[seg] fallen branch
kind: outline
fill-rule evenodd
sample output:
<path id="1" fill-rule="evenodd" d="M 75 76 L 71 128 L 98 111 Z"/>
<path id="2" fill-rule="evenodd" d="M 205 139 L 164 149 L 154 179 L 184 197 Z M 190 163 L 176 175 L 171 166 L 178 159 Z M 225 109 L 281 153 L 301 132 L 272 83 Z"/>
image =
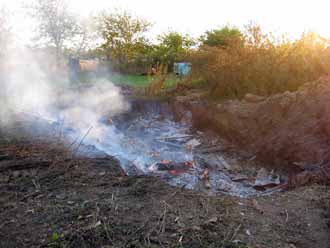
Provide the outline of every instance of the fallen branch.
<path id="1" fill-rule="evenodd" d="M 192 135 L 180 135 L 176 136 L 172 136 L 162 137 L 158 138 L 158 140 L 175 140 L 179 139 L 190 138 L 194 136 Z"/>
<path id="2" fill-rule="evenodd" d="M 212 153 L 222 151 L 223 151 L 226 149 L 222 146 L 212 146 L 214 147 L 206 148 L 202 148 L 197 150 L 197 152 L 202 153 Z"/>
<path id="3" fill-rule="evenodd" d="M 81 140 L 77 147 L 73 153 L 74 154 L 76 154 L 78 151 L 83 142 L 93 128 L 93 126 L 91 126 L 87 131 L 86 133 Z"/>
<path id="4" fill-rule="evenodd" d="M 178 148 L 180 148 L 181 150 L 182 146 L 180 145 L 169 142 L 159 140 L 155 140 L 158 142 L 166 145 L 171 146 Z"/>

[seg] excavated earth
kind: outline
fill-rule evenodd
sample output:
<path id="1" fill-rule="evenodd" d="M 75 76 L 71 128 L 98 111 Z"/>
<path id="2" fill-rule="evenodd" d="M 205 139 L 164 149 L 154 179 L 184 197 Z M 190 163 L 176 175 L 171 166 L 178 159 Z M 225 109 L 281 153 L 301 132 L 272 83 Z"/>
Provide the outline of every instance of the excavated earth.
<path id="1" fill-rule="evenodd" d="M 328 109 L 330 97 L 330 80 L 324 78 L 314 83 L 308 84 L 297 92 L 274 96 L 266 99 L 255 96 L 247 96 L 243 102 L 233 101 L 217 105 L 206 103 L 196 92 L 174 99 L 176 117 L 180 119 L 191 118 L 196 128 L 205 130 L 213 129 L 229 142 L 235 145 L 237 150 L 244 151 L 241 155 L 271 167 L 280 166 L 293 175 L 300 175 L 305 172 L 314 173 L 312 177 L 284 192 L 280 192 L 265 196 L 242 198 L 225 195 L 212 196 L 180 187 L 171 186 L 158 177 L 142 176 L 127 176 L 116 159 L 101 152 L 94 156 L 80 155 L 64 144 L 56 126 L 38 124 L 38 130 L 29 135 L 36 125 L 35 121 L 31 123 L 25 119 L 12 123 L 10 127 L 0 129 L 0 247 L 186 247 L 200 247 L 311 248 L 330 248 L 330 191 L 327 185 L 327 175 Z M 320 177 L 324 180 L 310 180 Z M 297 180 L 296 176 L 291 181 Z"/>
<path id="2" fill-rule="evenodd" d="M 205 101 L 199 92 L 190 92 L 185 96 L 178 96 L 172 103 L 178 120 L 186 118 L 186 113 L 190 111 L 195 128 L 203 130 L 215 130 L 220 136 L 233 144 L 247 155 L 267 166 L 283 170 L 292 175 L 292 183 L 298 186 L 317 181 L 324 183 L 330 183 L 330 153 L 329 149 L 330 141 L 330 76 L 325 76 L 314 82 L 307 83 L 296 92 L 287 92 L 266 98 L 249 94 L 242 101 L 234 100 L 216 104 Z"/>

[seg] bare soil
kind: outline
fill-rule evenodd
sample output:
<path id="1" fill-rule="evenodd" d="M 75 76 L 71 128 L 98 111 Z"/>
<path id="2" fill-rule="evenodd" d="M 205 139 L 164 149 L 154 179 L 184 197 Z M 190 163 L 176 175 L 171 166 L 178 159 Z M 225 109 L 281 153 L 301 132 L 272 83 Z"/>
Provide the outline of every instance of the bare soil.
<path id="1" fill-rule="evenodd" d="M 324 76 L 318 80 L 304 84 L 299 90 L 265 97 L 248 94 L 241 100 L 229 100 L 218 103 L 207 101 L 203 92 L 194 90 L 185 92 L 185 96 L 179 96 L 173 99 L 173 108 L 178 119 L 186 119 L 186 112 L 191 112 L 192 122 L 197 129 L 208 130 L 213 129 L 223 138 L 251 157 L 269 167 L 285 170 L 292 175 L 290 184 L 294 187 L 308 184 L 315 182 L 330 183 L 329 125 L 330 101 L 330 76 Z"/>
<path id="2" fill-rule="evenodd" d="M 50 142 L 48 137 L 15 136 L 2 130 L 0 136 L 0 247 L 138 247 L 245 247 L 268 248 L 277 247 L 326 248 L 330 247 L 330 189 L 326 186 L 318 185 L 303 187 L 290 191 L 269 196 L 242 199 L 228 196 L 212 196 L 180 188 L 171 187 L 159 178 L 142 176 L 129 177 L 124 174 L 117 161 L 111 157 L 103 155 L 92 158 L 80 157 L 65 149 L 60 142 Z"/>

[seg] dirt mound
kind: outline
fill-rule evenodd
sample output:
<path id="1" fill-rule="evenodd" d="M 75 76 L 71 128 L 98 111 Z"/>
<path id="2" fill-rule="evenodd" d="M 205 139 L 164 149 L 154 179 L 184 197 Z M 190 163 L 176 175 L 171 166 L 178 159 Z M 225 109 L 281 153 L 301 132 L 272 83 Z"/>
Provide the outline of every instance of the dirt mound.
<path id="1" fill-rule="evenodd" d="M 199 98 L 183 97 L 177 97 L 175 103 L 175 108 L 177 115 L 182 118 L 182 114 L 188 109 L 191 110 L 194 125 L 199 128 L 213 128 L 225 138 L 236 145 L 241 149 L 249 151 L 253 155 L 259 160 L 265 163 L 275 166 L 281 166 L 294 172 L 303 171 L 311 171 L 318 170 L 326 180 L 330 180 L 329 174 L 326 170 L 329 166 L 330 155 L 329 151 L 330 137 L 330 76 L 323 77 L 316 81 L 308 83 L 295 92 L 287 92 L 266 98 L 255 96 L 249 94 L 241 101 L 236 100 L 232 101 L 227 101 L 218 105 L 207 103 L 203 103 Z"/>

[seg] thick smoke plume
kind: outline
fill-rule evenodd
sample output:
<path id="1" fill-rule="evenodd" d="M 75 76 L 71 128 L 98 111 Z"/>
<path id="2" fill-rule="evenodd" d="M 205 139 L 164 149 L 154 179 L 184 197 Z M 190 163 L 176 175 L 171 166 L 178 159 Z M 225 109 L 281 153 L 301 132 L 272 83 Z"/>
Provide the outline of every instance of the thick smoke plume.
<path id="1" fill-rule="evenodd" d="M 1 88 L 2 92 L 1 97 L 1 116 L 2 123 L 10 123 L 14 118 L 12 114 L 23 112 L 38 114 L 44 116 L 48 116 L 47 110 L 51 102 L 52 96 L 52 88 L 50 83 L 48 83 L 46 75 L 43 73 L 31 54 L 25 49 L 12 49 L 3 60 L 2 69 Z"/>
<path id="2" fill-rule="evenodd" d="M 19 113 L 23 113 L 32 115 L 36 115 L 45 120 L 55 123 L 63 123 L 64 127 L 69 127 L 74 130 L 76 136 L 83 135 L 90 128 L 89 138 L 96 140 L 107 134 L 115 133 L 114 128 L 106 124 L 104 119 L 122 112 L 128 110 L 129 106 L 120 93 L 120 89 L 107 80 L 92 82 L 91 86 L 77 87 L 70 86 L 67 79 L 63 77 L 55 81 L 51 80 L 52 76 L 42 69 L 41 63 L 37 58 L 34 52 L 28 48 L 11 50 L 6 57 L 2 72 L 1 85 L 1 107 L 0 114 L 2 128 L 10 124 Z"/>
<path id="3" fill-rule="evenodd" d="M 91 128 L 92 132 L 88 135 L 96 140 L 103 139 L 107 132 L 111 132 L 111 116 L 119 114 L 129 109 L 129 104 L 124 99 L 120 92 L 119 88 L 115 86 L 107 80 L 99 80 L 94 82 L 92 86 L 78 90 L 71 90 L 62 95 L 60 101 L 64 108 L 59 111 L 59 117 L 66 125 L 74 128 L 82 133 Z"/>

